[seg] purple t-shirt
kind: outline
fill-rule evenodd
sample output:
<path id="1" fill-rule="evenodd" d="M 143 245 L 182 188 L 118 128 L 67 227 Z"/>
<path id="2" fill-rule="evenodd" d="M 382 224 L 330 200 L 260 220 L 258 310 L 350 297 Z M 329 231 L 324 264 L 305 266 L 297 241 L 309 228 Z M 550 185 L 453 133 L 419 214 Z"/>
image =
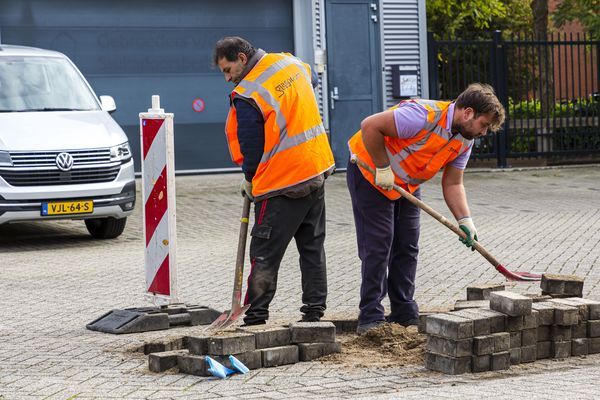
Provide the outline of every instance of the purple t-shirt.
<path id="1" fill-rule="evenodd" d="M 412 102 L 407 102 L 394 110 L 394 115 L 395 123 L 399 138 L 406 139 L 416 136 L 423 128 L 427 120 L 427 110 L 419 104 Z M 472 141 L 470 147 L 449 164 L 458 169 L 464 170 L 469 159 L 473 143 Z M 455 104 L 451 103 L 448 110 L 447 124 L 446 129 L 450 131 L 453 117 Z"/>

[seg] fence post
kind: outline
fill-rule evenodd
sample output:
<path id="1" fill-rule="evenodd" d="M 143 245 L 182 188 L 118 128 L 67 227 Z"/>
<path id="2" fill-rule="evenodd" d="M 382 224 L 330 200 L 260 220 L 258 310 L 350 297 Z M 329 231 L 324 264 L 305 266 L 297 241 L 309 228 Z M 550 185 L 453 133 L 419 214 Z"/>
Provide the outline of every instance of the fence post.
<path id="1" fill-rule="evenodd" d="M 507 160 L 507 154 L 508 118 L 508 104 L 507 81 L 506 51 L 502 36 L 502 32 L 496 29 L 493 34 L 491 57 L 492 75 L 492 81 L 498 98 L 503 105 L 506 111 L 506 120 L 501 130 L 496 135 L 496 144 L 497 168 L 504 168 L 508 167 Z"/>
<path id="2" fill-rule="evenodd" d="M 439 99 L 439 86 L 438 67 L 437 52 L 436 43 L 432 32 L 428 32 L 427 35 L 428 62 L 429 80 L 429 99 Z"/>

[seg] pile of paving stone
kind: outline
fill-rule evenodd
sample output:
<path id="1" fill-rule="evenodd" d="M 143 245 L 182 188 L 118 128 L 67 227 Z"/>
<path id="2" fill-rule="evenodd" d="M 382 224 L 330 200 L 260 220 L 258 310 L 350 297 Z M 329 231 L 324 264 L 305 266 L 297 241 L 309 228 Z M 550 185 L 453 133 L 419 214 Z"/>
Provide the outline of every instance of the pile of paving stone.
<path id="1" fill-rule="evenodd" d="M 467 288 L 467 301 L 457 301 L 455 311 L 422 316 L 419 331 L 428 335 L 426 350 L 426 368 L 452 375 L 473 372 L 504 370 L 516 364 L 533 362 L 540 359 L 569 357 L 600 353 L 600 302 L 582 298 L 583 279 L 571 276 L 553 275 L 543 275 L 541 284 L 542 295 L 525 296 L 505 290 L 504 285 L 486 285 Z"/>
<path id="2" fill-rule="evenodd" d="M 180 372 L 190 374 L 202 376 L 210 376 L 206 357 L 209 356 L 228 368 L 232 367 L 228 356 L 233 355 L 251 370 L 266 367 L 272 367 L 296 363 L 300 361 L 310 361 L 332 353 L 338 353 L 342 350 L 340 343 L 336 341 L 336 328 L 332 322 L 297 322 L 284 327 L 257 326 L 240 328 L 234 331 L 221 332 L 212 336 L 188 336 L 170 343 L 159 345 L 146 344 L 145 352 L 149 355 L 149 370 L 156 372 L 161 372 L 174 367 L 178 368 Z"/>

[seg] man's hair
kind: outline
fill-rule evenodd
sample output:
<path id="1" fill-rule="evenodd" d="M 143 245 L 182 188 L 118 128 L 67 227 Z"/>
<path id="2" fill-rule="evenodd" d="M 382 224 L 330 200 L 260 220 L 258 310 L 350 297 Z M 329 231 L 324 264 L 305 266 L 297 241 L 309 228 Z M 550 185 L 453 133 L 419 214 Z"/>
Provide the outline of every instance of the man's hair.
<path id="1" fill-rule="evenodd" d="M 498 99 L 492 86 L 486 84 L 476 83 L 472 83 L 458 96 L 455 102 L 455 107 L 462 109 L 469 107 L 475 111 L 475 115 L 476 119 L 480 114 L 492 114 L 493 118 L 489 128 L 493 133 L 499 130 L 505 119 L 505 110 L 501 103 Z"/>
<path id="2" fill-rule="evenodd" d="M 224 57 L 227 61 L 234 61 L 238 59 L 238 54 L 241 53 L 245 54 L 250 59 L 256 53 L 256 49 L 246 40 L 240 37 L 235 36 L 231 37 L 225 37 L 221 39 L 216 43 L 213 54 L 213 61 L 214 65 L 218 65 L 218 61 Z"/>

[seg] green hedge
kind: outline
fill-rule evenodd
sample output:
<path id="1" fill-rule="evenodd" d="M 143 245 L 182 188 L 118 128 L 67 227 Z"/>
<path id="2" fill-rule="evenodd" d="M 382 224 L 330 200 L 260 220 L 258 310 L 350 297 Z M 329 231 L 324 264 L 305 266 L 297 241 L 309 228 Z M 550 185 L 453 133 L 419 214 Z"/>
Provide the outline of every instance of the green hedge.
<path id="1" fill-rule="evenodd" d="M 550 118 L 567 117 L 596 117 L 600 115 L 600 103 L 597 98 L 590 96 L 586 98 L 582 98 L 560 102 L 556 102 L 551 110 Z M 515 103 L 513 99 L 509 97 L 509 105 L 508 110 L 509 118 L 513 119 L 532 118 L 546 118 L 541 111 L 541 102 L 538 100 L 525 100 Z"/>

